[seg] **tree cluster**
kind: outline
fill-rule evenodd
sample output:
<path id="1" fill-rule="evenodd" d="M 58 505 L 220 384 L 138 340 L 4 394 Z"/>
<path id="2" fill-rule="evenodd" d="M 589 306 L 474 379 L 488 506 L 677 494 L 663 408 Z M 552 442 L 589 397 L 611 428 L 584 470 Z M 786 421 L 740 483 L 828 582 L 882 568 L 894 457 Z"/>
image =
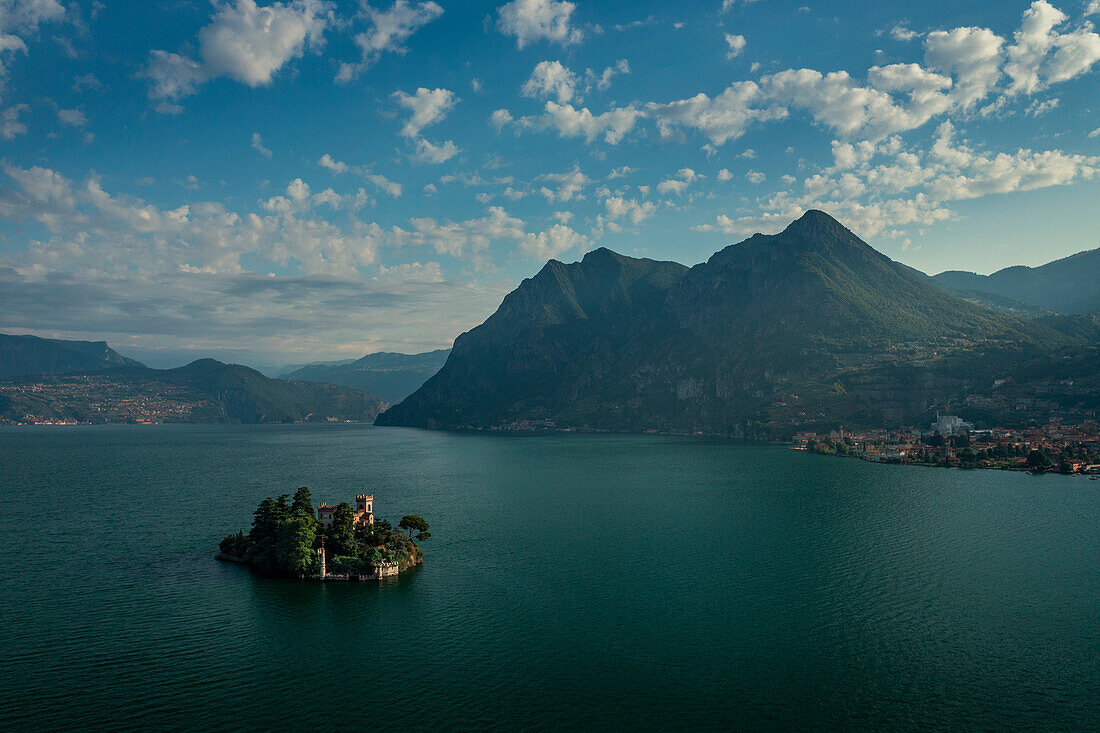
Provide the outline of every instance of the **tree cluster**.
<path id="1" fill-rule="evenodd" d="M 399 527 L 409 532 L 408 536 L 393 528 L 387 520 L 379 520 L 372 524 L 356 524 L 351 506 L 345 502 L 335 506 L 333 525 L 325 529 L 317 520 L 310 490 L 301 486 L 292 497 L 284 494 L 276 498 L 266 497 L 255 510 L 250 532 L 224 536 L 220 544 L 221 554 L 266 572 L 302 577 L 320 574 L 318 550 L 324 544 L 326 551 L 328 572 L 357 574 L 370 573 L 383 562 L 409 563 L 421 553 L 412 536 L 414 530 L 418 532 L 416 541 L 430 537 L 427 522 L 415 514 L 403 517 Z"/>

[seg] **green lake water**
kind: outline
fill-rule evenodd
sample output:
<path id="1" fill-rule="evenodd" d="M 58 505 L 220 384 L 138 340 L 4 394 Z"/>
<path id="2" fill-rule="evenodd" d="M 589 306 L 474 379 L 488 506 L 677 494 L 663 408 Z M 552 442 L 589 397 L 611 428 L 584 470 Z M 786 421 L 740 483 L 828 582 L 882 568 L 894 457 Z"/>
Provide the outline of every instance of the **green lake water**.
<path id="1" fill-rule="evenodd" d="M 761 446 L 642 436 L 485 436 L 359 426 L 111 426 L 0 429 L 0 730 L 248 729 L 392 730 L 489 729 L 1099 729 L 1100 725 L 1100 482 L 1079 478 L 877 465 Z M 221 535 L 247 527 L 259 500 L 309 485 L 316 501 L 351 501 L 357 492 L 373 492 L 379 517 L 421 514 L 433 525 L 423 567 L 389 582 L 319 584 L 261 578 L 212 558 Z"/>

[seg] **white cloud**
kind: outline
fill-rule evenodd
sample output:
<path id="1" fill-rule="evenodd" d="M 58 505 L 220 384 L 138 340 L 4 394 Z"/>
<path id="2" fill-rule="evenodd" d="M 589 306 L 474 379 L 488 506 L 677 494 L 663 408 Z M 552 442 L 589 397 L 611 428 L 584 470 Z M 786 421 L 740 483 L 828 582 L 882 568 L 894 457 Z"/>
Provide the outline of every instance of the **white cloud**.
<path id="1" fill-rule="evenodd" d="M 578 233 L 566 225 L 559 223 L 539 233 L 529 233 L 520 243 L 520 249 L 529 256 L 537 260 L 546 260 L 557 257 L 570 250 L 586 247 L 589 238 Z"/>
<path id="2" fill-rule="evenodd" d="M 920 34 L 900 24 L 893 27 L 890 32 L 892 38 L 899 41 L 909 41 L 920 36 Z"/>
<path id="3" fill-rule="evenodd" d="M 251 137 L 251 147 L 263 156 L 267 158 L 271 158 L 273 154 L 271 150 L 265 147 L 260 133 L 254 132 Z"/>
<path id="4" fill-rule="evenodd" d="M 523 96 L 534 97 L 555 97 L 559 103 L 566 104 L 573 99 L 579 81 L 576 75 L 558 61 L 542 61 L 536 65 L 531 75 L 522 88 Z"/>
<path id="5" fill-rule="evenodd" d="M 324 153 L 316 164 L 337 174 L 343 174 L 350 171 L 374 184 L 378 189 L 391 196 L 398 197 L 402 195 L 403 187 L 398 183 L 391 181 L 381 174 L 373 173 L 369 166 L 350 166 L 344 162 L 336 160 L 330 154 Z"/>
<path id="6" fill-rule="evenodd" d="M 27 53 L 28 49 L 25 38 L 37 33 L 41 24 L 63 21 L 66 14 L 64 6 L 56 0 L 0 0 L 0 85 L 8 72 L 7 65 L 11 54 L 19 52 Z"/>
<path id="7" fill-rule="evenodd" d="M 21 114 L 28 108 L 26 104 L 17 104 L 0 111 L 0 137 L 9 140 L 27 132 L 27 127 L 19 118 Z"/>
<path id="8" fill-rule="evenodd" d="M 588 185 L 593 181 L 576 166 L 570 171 L 559 173 L 551 173 L 538 175 L 535 180 L 557 184 L 555 189 L 544 187 L 539 191 L 550 202 L 571 200 L 581 192 Z"/>
<path id="9" fill-rule="evenodd" d="M 511 216 L 501 207 L 491 205 L 486 216 L 458 222 L 441 222 L 429 217 L 409 219 L 410 228 L 393 227 L 388 237 L 398 246 L 429 246 L 438 254 L 466 259 L 478 266 L 485 266 L 489 247 L 492 242 L 510 243 L 526 256 L 538 259 L 546 259 L 587 243 L 587 238 L 560 223 L 540 232 L 528 232 L 526 223 L 521 219 Z"/>
<path id="10" fill-rule="evenodd" d="M 335 79 L 344 84 L 352 80 L 380 58 L 385 53 L 403 54 L 407 52 L 405 43 L 420 28 L 440 17 L 444 12 L 442 7 L 434 2 L 410 3 L 406 0 L 396 0 L 388 10 L 383 11 L 364 3 L 362 15 L 367 18 L 371 26 L 368 31 L 357 34 L 354 39 L 361 52 L 361 60 L 357 63 L 342 63 Z"/>
<path id="11" fill-rule="evenodd" d="M 682 195 L 691 184 L 697 180 L 704 178 L 693 170 L 685 167 L 676 172 L 674 175 L 658 183 L 656 187 L 657 192 L 663 194 L 669 194 Z"/>
<path id="12" fill-rule="evenodd" d="M 79 109 L 58 109 L 57 115 L 60 121 L 65 124 L 72 126 L 81 127 L 85 125 L 87 121 L 85 113 Z"/>
<path id="13" fill-rule="evenodd" d="M 252 87 L 270 85 L 275 74 L 290 61 L 303 55 L 307 48 L 319 48 L 323 42 L 323 32 L 331 21 L 331 13 L 323 0 L 292 0 L 286 3 L 277 2 L 267 6 L 258 6 L 254 0 L 238 0 L 234 3 L 218 4 L 210 23 L 199 31 L 199 61 L 174 53 L 153 49 L 142 75 L 151 81 L 149 92 L 150 98 L 170 101 L 163 111 L 174 111 L 178 106 L 170 103 L 197 92 L 200 85 L 213 78 L 228 77 Z"/>
<path id="14" fill-rule="evenodd" d="M 1058 150 L 1036 151 L 1021 149 L 1013 153 L 985 153 L 955 139 L 955 129 L 949 121 L 939 125 L 933 145 L 927 150 L 906 148 L 898 137 L 879 142 L 863 141 L 856 143 L 833 141 L 834 165 L 805 177 L 799 191 L 793 178 L 782 179 L 789 188 L 760 199 L 757 212 L 736 216 L 720 215 L 713 224 L 699 225 L 700 230 L 720 230 L 731 235 L 746 235 L 758 231 L 775 231 L 808 209 L 822 209 L 834 214 L 864 237 L 874 237 L 912 225 L 927 225 L 954 217 L 951 202 L 1062 185 L 1100 177 L 1100 158 L 1064 153 Z"/>
<path id="15" fill-rule="evenodd" d="M 736 34 L 726 33 L 725 37 L 728 47 L 727 57 L 732 59 L 740 55 L 743 51 L 746 45 L 746 40 L 744 36 Z"/>
<path id="16" fill-rule="evenodd" d="M 599 90 L 603 91 L 609 88 L 613 78 L 618 75 L 625 75 L 630 73 L 630 67 L 627 59 L 619 59 L 614 66 L 610 66 L 606 67 L 598 74 L 591 69 L 586 69 L 585 75 L 586 83 L 586 92 L 594 87 Z"/>
<path id="17" fill-rule="evenodd" d="M 1088 133 L 1087 137 L 1091 139 L 1091 138 L 1095 138 L 1100 137 L 1100 127 L 1099 127 Z M 1098 3 L 1100 0 L 1097 0 Z"/>
<path id="18" fill-rule="evenodd" d="M 721 182 L 725 182 L 731 180 L 733 176 L 732 172 L 725 168 L 719 170 L 717 176 L 717 180 Z"/>
<path id="19" fill-rule="evenodd" d="M 339 174 L 346 173 L 349 167 L 346 163 L 333 159 L 329 153 L 324 153 L 318 161 L 318 165 Z"/>
<path id="20" fill-rule="evenodd" d="M 576 6 L 573 2 L 550 0 L 514 0 L 498 8 L 497 28 L 500 32 L 516 37 L 517 47 L 521 49 L 529 43 L 543 39 L 565 45 L 579 43 L 583 36 L 581 30 L 570 27 L 571 16 Z"/>
<path id="21" fill-rule="evenodd" d="M 509 110 L 501 108 L 494 111 L 490 117 L 490 124 L 497 129 L 498 133 L 503 127 L 513 122 L 513 117 Z"/>
<path id="22" fill-rule="evenodd" d="M 604 201 L 608 219 L 613 221 L 625 217 L 633 224 L 637 225 L 654 215 L 658 207 L 654 202 L 644 201 L 640 202 L 633 199 L 626 199 L 619 196 L 607 197 Z"/>
<path id="23" fill-rule="evenodd" d="M 715 145 L 721 145 L 744 134 L 752 122 L 786 119 L 788 113 L 785 107 L 768 103 L 762 99 L 759 86 L 753 81 L 736 82 L 713 98 L 701 93 L 693 97 L 663 104 L 650 103 L 647 108 L 657 119 L 662 136 L 671 136 L 674 125 L 698 129 Z M 763 103 L 758 108 L 753 105 L 758 102 Z"/>
<path id="24" fill-rule="evenodd" d="M 561 105 L 548 100 L 545 104 L 545 114 L 535 117 L 522 117 L 517 123 L 537 130 L 554 129 L 563 137 L 583 137 L 589 144 L 601 135 L 608 144 L 616 145 L 631 131 L 639 119 L 645 117 L 645 112 L 631 106 L 611 109 L 598 115 L 593 115 L 586 107 L 577 109 L 570 105 Z"/>
<path id="25" fill-rule="evenodd" d="M 754 170 L 749 170 L 745 177 L 748 182 L 758 186 L 766 180 L 766 175 L 762 172 Z"/>
<path id="26" fill-rule="evenodd" d="M 416 152 L 414 157 L 419 161 L 435 164 L 439 164 L 451 159 L 461 151 L 450 139 L 438 145 L 419 137 L 416 141 Z"/>
<path id="27" fill-rule="evenodd" d="M 421 87 L 416 90 L 415 95 L 410 95 L 402 91 L 398 91 L 393 94 L 399 104 L 412 112 L 409 118 L 400 130 L 400 134 L 406 137 L 413 138 L 417 137 L 422 129 L 426 127 L 441 121 L 459 100 L 452 91 L 441 88 L 431 90 Z"/>
<path id="28" fill-rule="evenodd" d="M 954 105 L 966 110 L 989 95 L 996 86 L 1002 75 L 1000 68 L 1002 53 L 1003 39 L 987 29 L 972 27 L 961 27 L 948 31 L 937 31 L 928 34 L 925 43 L 925 62 L 933 70 L 953 76 L 954 84 L 949 94 Z"/>
<path id="29" fill-rule="evenodd" d="M 1100 58 L 1100 35 L 1096 34 L 1089 23 L 1064 34 L 1054 30 L 1067 20 L 1067 15 L 1043 0 L 1037 0 L 1024 12 L 1021 27 L 1014 35 L 1014 43 L 1007 50 L 1008 59 L 1004 68 L 1012 81 L 1007 94 L 1031 94 L 1052 84 L 1069 80 L 1089 70 Z"/>

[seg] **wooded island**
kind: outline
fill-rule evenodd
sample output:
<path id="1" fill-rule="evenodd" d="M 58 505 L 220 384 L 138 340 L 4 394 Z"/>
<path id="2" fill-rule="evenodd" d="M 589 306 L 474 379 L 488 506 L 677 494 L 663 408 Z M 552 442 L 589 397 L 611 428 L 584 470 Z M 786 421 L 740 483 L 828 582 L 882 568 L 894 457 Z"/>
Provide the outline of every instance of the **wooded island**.
<path id="1" fill-rule="evenodd" d="M 418 515 L 405 515 L 400 521 L 396 530 L 385 519 L 375 520 L 372 494 L 357 494 L 355 509 L 345 502 L 332 506 L 322 502 L 315 511 L 310 490 L 301 486 L 294 494 L 264 499 L 255 510 L 250 532 L 225 535 L 219 546 L 218 559 L 247 565 L 263 573 L 316 580 L 375 580 L 395 575 L 421 563 L 424 556 L 417 542 L 429 538 L 428 522 Z"/>

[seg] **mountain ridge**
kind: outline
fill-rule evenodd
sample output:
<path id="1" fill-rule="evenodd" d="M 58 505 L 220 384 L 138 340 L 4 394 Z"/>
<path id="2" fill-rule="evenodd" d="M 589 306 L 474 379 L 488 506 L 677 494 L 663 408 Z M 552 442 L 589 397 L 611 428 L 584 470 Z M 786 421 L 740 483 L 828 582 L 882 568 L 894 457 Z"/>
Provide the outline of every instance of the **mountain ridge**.
<path id="1" fill-rule="evenodd" d="M 99 371 L 122 366 L 143 366 L 140 362 L 127 358 L 109 347 L 106 341 L 81 341 L 50 339 L 29 335 L 0 334 L 0 379 L 37 374 L 61 374 L 82 371 L 88 372 Z"/>
<path id="2" fill-rule="evenodd" d="M 511 292 L 485 323 L 458 337 L 445 367 L 410 397 L 381 414 L 376 424 L 424 427 L 497 427 L 519 421 L 608 430 L 694 432 L 755 437 L 787 434 L 796 426 L 826 421 L 873 424 L 918 417 L 949 394 L 959 394 L 1000 365 L 1019 362 L 1074 345 L 1079 338 L 1048 323 L 1000 314 L 954 297 L 872 248 L 826 213 L 811 210 L 776 235 L 759 234 L 724 248 L 693 268 L 596 251 L 569 265 L 553 260 Z"/>

